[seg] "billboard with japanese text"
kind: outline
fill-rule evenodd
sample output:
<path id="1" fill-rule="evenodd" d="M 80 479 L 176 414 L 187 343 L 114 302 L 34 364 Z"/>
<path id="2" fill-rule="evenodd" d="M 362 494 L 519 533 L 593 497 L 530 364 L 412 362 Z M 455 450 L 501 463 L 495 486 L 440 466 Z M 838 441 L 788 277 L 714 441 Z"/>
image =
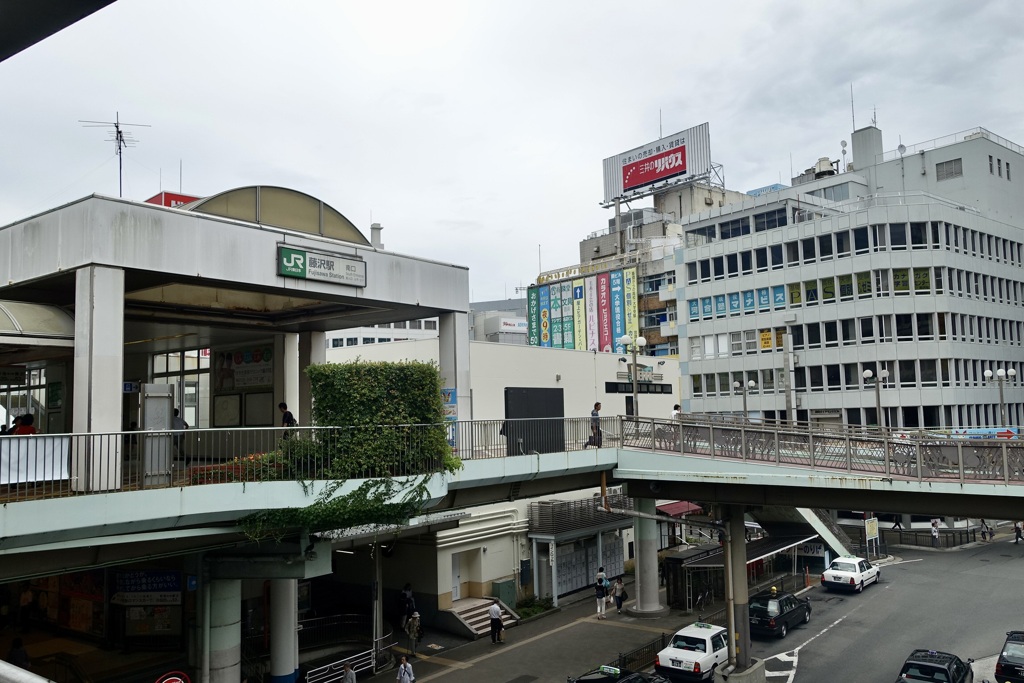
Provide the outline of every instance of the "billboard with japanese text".
<path id="1" fill-rule="evenodd" d="M 711 168 L 711 159 L 708 122 L 671 135 L 604 160 L 604 202 L 609 203 L 620 197 L 643 193 L 643 189 L 656 183 L 677 184 L 709 175 Z"/>

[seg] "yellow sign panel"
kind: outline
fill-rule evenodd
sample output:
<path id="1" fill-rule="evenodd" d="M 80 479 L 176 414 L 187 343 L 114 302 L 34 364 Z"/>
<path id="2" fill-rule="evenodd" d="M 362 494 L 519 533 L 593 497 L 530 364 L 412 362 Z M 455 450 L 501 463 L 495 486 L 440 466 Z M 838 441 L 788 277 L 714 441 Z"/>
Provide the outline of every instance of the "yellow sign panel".
<path id="1" fill-rule="evenodd" d="M 770 329 L 762 329 L 760 332 L 760 349 L 772 349 L 772 333 Z"/>

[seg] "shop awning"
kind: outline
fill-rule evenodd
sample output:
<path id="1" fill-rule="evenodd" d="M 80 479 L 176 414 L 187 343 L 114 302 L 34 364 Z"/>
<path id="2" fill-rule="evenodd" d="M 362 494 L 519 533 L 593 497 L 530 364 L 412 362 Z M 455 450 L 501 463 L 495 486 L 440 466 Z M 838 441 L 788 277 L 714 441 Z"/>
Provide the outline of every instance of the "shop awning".
<path id="1" fill-rule="evenodd" d="M 702 508 L 698 505 L 685 501 L 678 501 L 659 505 L 656 508 L 659 513 L 667 515 L 671 517 L 681 517 L 696 512 L 701 512 Z"/>

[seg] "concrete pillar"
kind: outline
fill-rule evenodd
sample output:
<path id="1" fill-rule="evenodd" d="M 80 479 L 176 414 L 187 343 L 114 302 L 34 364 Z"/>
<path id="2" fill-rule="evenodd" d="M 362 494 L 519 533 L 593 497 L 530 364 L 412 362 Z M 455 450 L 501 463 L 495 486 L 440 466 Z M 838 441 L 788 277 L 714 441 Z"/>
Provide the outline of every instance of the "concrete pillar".
<path id="1" fill-rule="evenodd" d="M 658 534 L 657 521 L 650 518 L 635 517 L 633 522 L 636 566 L 636 585 L 635 590 L 637 598 L 635 606 L 626 611 L 633 616 L 642 617 L 656 617 L 668 614 L 668 608 L 660 603 L 658 568 Z M 656 500 L 647 498 L 634 498 L 634 507 L 637 512 L 653 516 L 656 512 Z"/>
<path id="2" fill-rule="evenodd" d="M 746 568 L 747 558 L 745 544 L 745 523 L 743 506 L 731 505 L 725 507 L 726 522 L 728 526 L 728 540 L 730 547 L 729 561 L 731 565 L 725 568 L 731 573 L 734 598 L 735 637 L 737 658 L 737 670 L 742 671 L 751 665 L 749 615 L 749 598 Z"/>
<path id="3" fill-rule="evenodd" d="M 439 315 L 439 370 L 443 387 L 455 387 L 457 396 L 458 421 L 472 420 L 472 407 L 470 389 L 469 328 L 467 313 L 448 313 Z"/>
<path id="4" fill-rule="evenodd" d="M 272 683 L 294 683 L 298 677 L 297 608 L 297 581 L 293 579 L 274 579 L 270 583 L 270 674 Z"/>
<path id="5" fill-rule="evenodd" d="M 241 581 L 236 579 L 217 579 L 210 582 L 210 622 L 209 645 L 209 683 L 237 683 L 241 678 Z"/>
<path id="6" fill-rule="evenodd" d="M 298 399 L 296 404 L 298 420 L 301 415 L 301 425 L 312 425 L 312 399 L 309 379 L 304 370 L 310 365 L 326 363 L 326 333 L 317 331 L 299 332 L 298 339 Z"/>
<path id="7" fill-rule="evenodd" d="M 283 337 L 282 370 L 282 399 L 275 401 L 275 405 L 282 400 L 288 405 L 289 409 L 301 424 L 309 424 L 308 415 L 304 415 L 299 411 L 300 399 L 299 384 L 300 370 L 299 335 L 295 333 L 285 333 Z M 280 423 L 279 414 L 275 422 Z"/>
<path id="8" fill-rule="evenodd" d="M 74 371 L 73 389 L 74 393 L 72 426 L 75 433 L 119 432 L 122 428 L 124 321 L 124 272 L 120 269 L 95 266 L 87 266 L 76 271 Z M 72 450 L 72 487 L 79 491 L 96 491 L 119 489 L 121 482 L 121 438 L 96 436 L 92 443 L 78 444 Z"/>

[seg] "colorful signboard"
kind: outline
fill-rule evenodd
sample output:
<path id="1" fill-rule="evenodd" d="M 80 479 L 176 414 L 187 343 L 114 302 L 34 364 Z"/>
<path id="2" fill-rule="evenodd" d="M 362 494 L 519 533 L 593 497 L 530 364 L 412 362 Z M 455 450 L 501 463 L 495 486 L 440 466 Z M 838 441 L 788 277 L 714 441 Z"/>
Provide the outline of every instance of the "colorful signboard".
<path id="1" fill-rule="evenodd" d="M 551 347 L 551 332 L 550 289 L 548 285 L 540 287 L 539 297 L 540 319 L 540 346 L 545 347 Z"/>
<path id="2" fill-rule="evenodd" d="M 597 276 L 598 296 L 598 320 L 599 350 L 602 352 L 612 352 L 611 323 L 610 278 L 609 273 L 602 273 Z"/>
<path id="3" fill-rule="evenodd" d="M 587 348 L 586 330 L 585 279 L 576 279 L 571 282 L 572 287 L 573 305 L 573 319 L 575 343 L 575 348 L 582 350 Z"/>
<path id="4" fill-rule="evenodd" d="M 624 283 L 623 282 L 623 276 L 621 271 L 613 271 L 610 275 L 611 301 L 612 336 L 612 346 L 615 353 L 624 353 L 625 349 L 619 340 L 625 333 Z"/>
<path id="5" fill-rule="evenodd" d="M 562 327 L 563 347 L 569 349 L 575 348 L 574 318 L 573 293 L 573 288 L 571 282 L 565 281 L 561 283 L 562 317 Z"/>
<path id="6" fill-rule="evenodd" d="M 539 294 L 539 288 L 535 287 L 530 287 L 527 292 L 528 314 L 528 344 L 534 346 L 539 346 L 540 342 L 540 333 L 539 329 L 540 321 Z"/>
<path id="7" fill-rule="evenodd" d="M 550 307 L 552 348 L 563 348 L 562 329 L 562 317 L 561 304 L 560 285 L 554 284 L 550 286 Z"/>
<path id="8" fill-rule="evenodd" d="M 588 277 L 551 283 L 547 285 L 531 287 L 527 294 L 527 317 L 525 323 L 529 345 L 608 352 L 624 352 L 617 340 L 625 334 L 638 336 L 639 328 L 636 267 L 622 270 L 607 271 Z M 561 333 L 560 342 L 558 336 L 559 329 Z"/>
<path id="9" fill-rule="evenodd" d="M 635 267 L 623 269 L 624 287 L 625 327 L 625 333 L 635 339 L 639 334 L 639 325 L 638 302 L 637 269 Z"/>
<path id="10" fill-rule="evenodd" d="M 592 276 L 585 279 L 586 309 L 587 349 L 593 351 L 599 350 L 598 297 L 597 276 Z"/>

